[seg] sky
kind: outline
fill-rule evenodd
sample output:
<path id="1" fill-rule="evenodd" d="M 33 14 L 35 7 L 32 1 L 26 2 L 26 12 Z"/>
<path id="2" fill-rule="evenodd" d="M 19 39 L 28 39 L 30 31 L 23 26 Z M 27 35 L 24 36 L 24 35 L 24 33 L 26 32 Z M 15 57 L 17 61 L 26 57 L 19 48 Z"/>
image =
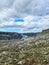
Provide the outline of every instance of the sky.
<path id="1" fill-rule="evenodd" d="M 49 0 L 0 0 L 0 31 L 13 32 L 24 33 L 26 33 L 29 32 L 27 33 L 32 32 L 41 32 L 41 31 L 49 28 Z"/>

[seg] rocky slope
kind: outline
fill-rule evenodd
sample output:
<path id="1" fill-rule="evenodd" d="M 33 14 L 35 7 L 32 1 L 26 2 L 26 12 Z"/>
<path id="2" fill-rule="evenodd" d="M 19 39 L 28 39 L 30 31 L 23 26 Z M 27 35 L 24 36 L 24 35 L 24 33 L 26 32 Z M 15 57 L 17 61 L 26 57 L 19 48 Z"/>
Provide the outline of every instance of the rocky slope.
<path id="1" fill-rule="evenodd" d="M 35 36 L 28 36 L 23 39 L 23 38 L 20 40 L 0 40 L 0 65 L 49 65 L 49 30 L 45 30 L 39 33 Z"/>

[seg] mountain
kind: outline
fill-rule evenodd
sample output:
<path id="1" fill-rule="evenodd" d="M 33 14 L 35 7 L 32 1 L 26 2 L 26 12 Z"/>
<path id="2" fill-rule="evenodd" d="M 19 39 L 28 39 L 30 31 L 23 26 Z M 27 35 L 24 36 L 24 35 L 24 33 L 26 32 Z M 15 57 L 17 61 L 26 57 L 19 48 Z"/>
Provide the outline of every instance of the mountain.
<path id="1" fill-rule="evenodd" d="M 23 33 L 23 35 L 29 36 L 30 37 L 35 36 L 39 33 Z"/>
<path id="2" fill-rule="evenodd" d="M 18 33 L 14 32 L 0 32 L 0 40 L 6 40 L 17 39 L 21 39 L 22 37 L 22 35 Z"/>
<path id="3" fill-rule="evenodd" d="M 34 33 L 22 33 L 10 32 L 0 32 L 0 40 L 8 40 L 17 39 L 21 39 L 26 36 L 31 37 L 41 36 L 46 35 L 48 34 L 49 36 L 49 29 L 45 29 L 47 30 L 43 30 L 42 32 Z"/>
<path id="4" fill-rule="evenodd" d="M 24 33 L 18 34 L 20 33 L 6 32 L 0 32 L 0 39 L 14 39 L 18 39 L 18 41 L 16 40 L 7 40 L 9 41 L 3 40 L 4 41 L 1 40 L 0 43 L 0 64 L 3 65 L 7 65 L 5 64 L 10 65 L 49 65 L 49 29 L 45 30 L 41 31 L 43 32 L 33 33 Z"/>

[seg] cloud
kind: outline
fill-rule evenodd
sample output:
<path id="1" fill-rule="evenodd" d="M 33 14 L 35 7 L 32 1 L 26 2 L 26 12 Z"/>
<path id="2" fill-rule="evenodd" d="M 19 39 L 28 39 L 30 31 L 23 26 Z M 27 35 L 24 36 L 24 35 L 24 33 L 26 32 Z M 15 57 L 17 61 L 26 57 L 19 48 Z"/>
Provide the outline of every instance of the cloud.
<path id="1" fill-rule="evenodd" d="M 5 30 L 5 28 L 8 28 L 6 29 L 8 31 L 8 30 L 11 30 L 11 31 L 14 30 L 14 31 L 17 31 L 18 30 L 18 32 L 37 32 L 47 28 L 46 29 L 49 28 L 49 0 L 3 0 L 4 1 L 0 0 L 0 30 Z M 18 23 L 17 21 L 15 22 L 15 18 L 19 20 L 21 18 L 22 20 L 25 20 L 22 22 L 19 21 Z M 3 29 L 4 28 L 4 29 Z"/>
<path id="2" fill-rule="evenodd" d="M 9 21 L 0 22 L 0 28 L 3 28 L 6 29 L 8 31 L 8 30 L 12 31 L 12 29 L 16 32 L 18 30 L 18 32 L 22 33 L 22 32 L 39 32 L 42 31 L 43 29 L 48 29 L 49 28 L 49 16 L 48 15 L 47 16 L 27 16 L 27 17 L 23 18 L 24 22 L 15 22 L 15 20 L 14 19 L 10 19 Z M 36 21 L 37 20 L 37 21 Z M 7 28 L 7 29 L 6 28 Z"/>
<path id="3" fill-rule="evenodd" d="M 15 17 L 18 18 L 22 18 L 28 15 L 41 16 L 43 16 L 49 14 L 49 0 L 26 0 L 28 1 L 24 0 L 19 0 L 21 1 L 17 0 L 12 1 L 14 0 L 3 0 L 5 1 L 0 0 L 0 14 L 2 14 L 2 16 L 0 17 L 4 18 L 8 18 L 6 17 L 11 18 Z"/>

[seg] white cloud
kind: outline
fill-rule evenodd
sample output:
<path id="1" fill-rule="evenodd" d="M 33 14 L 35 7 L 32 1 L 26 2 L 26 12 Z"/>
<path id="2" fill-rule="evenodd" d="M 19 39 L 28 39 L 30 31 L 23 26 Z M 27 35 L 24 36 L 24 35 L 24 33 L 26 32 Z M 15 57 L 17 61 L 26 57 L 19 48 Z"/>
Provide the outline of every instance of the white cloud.
<path id="1" fill-rule="evenodd" d="M 6 27 L 11 28 L 15 27 L 13 28 L 20 29 L 20 32 L 31 32 L 36 31 L 34 32 L 38 31 L 42 31 L 41 30 L 49 28 L 49 0 L 2 0 L 4 1 L 0 0 L 0 29 Z M 24 19 L 24 22 L 14 22 L 15 17 L 16 18 L 20 18 Z"/>
<path id="2" fill-rule="evenodd" d="M 24 19 L 24 22 L 14 22 L 14 19 L 11 19 L 9 21 L 0 22 L 0 28 L 4 28 L 5 27 L 9 29 L 11 28 L 11 29 L 14 28 L 16 30 L 16 29 L 20 29 L 20 31 L 19 32 L 39 32 L 39 31 L 42 31 L 43 29 L 48 29 L 49 28 L 49 16 L 48 15 L 47 16 L 40 16 L 39 18 L 38 16 L 28 16 L 22 19 Z M 35 20 L 35 19 L 37 19 Z M 34 20 L 35 20 L 35 21 Z M 36 21 L 37 20 L 37 21 Z"/>
<path id="3" fill-rule="evenodd" d="M 41 16 L 49 14 L 49 0 L 2 0 L 4 1 L 0 0 L 0 14 L 2 14 L 1 17 L 3 18 L 4 15 L 4 18 L 8 18 L 6 17 L 11 18 L 16 17 L 18 18 L 21 17 L 19 18 L 23 17 L 22 18 L 28 15 L 32 15 L 35 16 L 33 15 L 37 16 L 40 15 L 38 16 L 42 15 Z"/>

